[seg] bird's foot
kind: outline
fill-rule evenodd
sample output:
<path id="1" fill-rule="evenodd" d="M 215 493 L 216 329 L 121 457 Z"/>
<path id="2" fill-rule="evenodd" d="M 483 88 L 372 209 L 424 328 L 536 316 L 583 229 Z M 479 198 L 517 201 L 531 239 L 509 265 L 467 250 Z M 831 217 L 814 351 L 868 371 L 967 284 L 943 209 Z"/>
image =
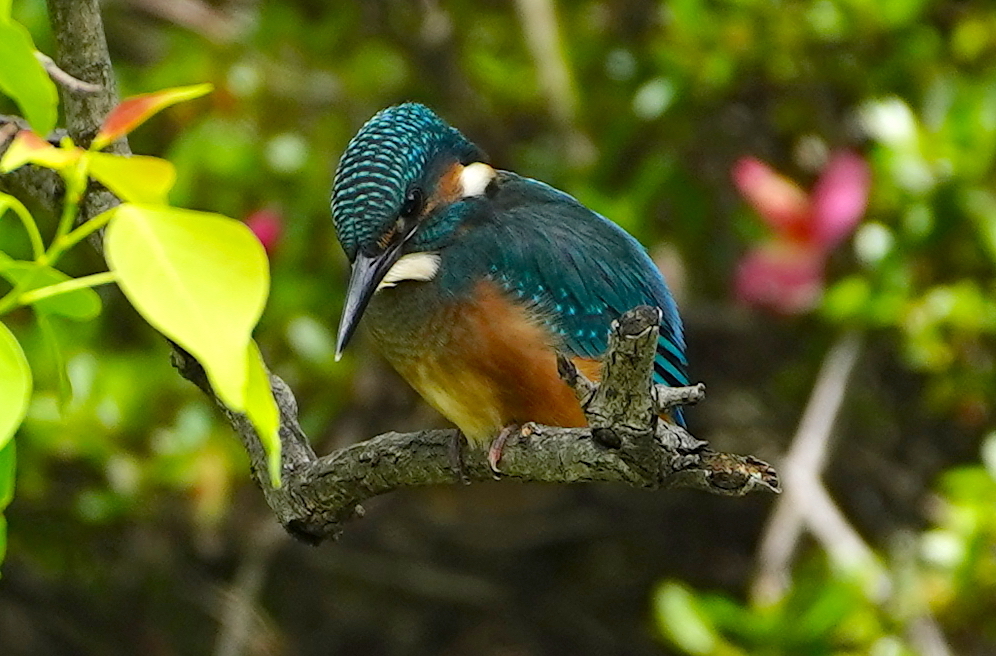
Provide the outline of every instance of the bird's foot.
<path id="1" fill-rule="evenodd" d="M 449 445 L 449 456 L 451 469 L 457 476 L 461 483 L 468 486 L 471 482 L 467 474 L 463 455 L 466 439 L 462 431 L 457 430 Z"/>
<path id="2" fill-rule="evenodd" d="M 489 448 L 488 455 L 488 462 L 497 481 L 501 472 L 498 466 L 504 447 L 507 442 L 509 437 L 520 430 L 520 425 L 513 423 L 503 428 L 492 442 Z"/>

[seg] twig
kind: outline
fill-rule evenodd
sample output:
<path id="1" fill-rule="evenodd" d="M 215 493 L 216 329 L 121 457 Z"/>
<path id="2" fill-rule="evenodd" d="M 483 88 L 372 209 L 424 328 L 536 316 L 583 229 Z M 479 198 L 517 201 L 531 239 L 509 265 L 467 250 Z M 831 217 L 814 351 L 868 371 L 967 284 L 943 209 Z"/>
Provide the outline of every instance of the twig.
<path id="1" fill-rule="evenodd" d="M 60 87 L 60 97 L 69 136 L 80 146 L 87 147 L 100 129 L 103 120 L 118 102 L 116 84 L 103 30 L 99 0 L 47 0 L 49 16 L 56 42 L 56 60 L 59 67 L 73 77 L 99 87 L 96 92 L 86 94 L 66 93 L 66 89 Z M 121 138 L 107 149 L 119 154 L 131 154 L 126 141 Z M 105 210 L 117 202 L 113 195 L 90 199 L 90 203 L 106 203 Z"/>
<path id="2" fill-rule="evenodd" d="M 763 605 L 782 598 L 789 585 L 791 561 L 804 527 L 808 526 L 815 532 L 836 562 L 847 568 L 859 563 L 875 563 L 874 554 L 843 516 L 824 489 L 820 477 L 826 460 L 834 424 L 842 404 L 847 385 L 861 347 L 861 337 L 856 333 L 847 333 L 828 351 L 796 434 L 782 468 L 786 492 L 777 502 L 764 533 L 758 555 L 758 571 L 752 587 L 752 598 Z"/>
<path id="3" fill-rule="evenodd" d="M 598 385 L 586 411 L 593 428 L 571 429 L 525 424 L 519 438 L 508 441 L 502 454 L 502 473 L 506 478 L 551 483 L 616 482 L 648 489 L 691 487 L 725 495 L 739 496 L 755 490 L 779 490 L 777 476 L 769 465 L 752 457 L 715 452 L 677 426 L 655 419 L 648 369 L 642 376 L 631 364 L 636 360 L 652 359 L 656 344 L 656 312 L 647 308 L 630 312 L 613 326 L 602 385 Z M 271 382 L 281 414 L 283 486 L 275 489 L 268 484 L 266 453 L 247 418 L 219 405 L 241 438 L 250 458 L 253 474 L 277 518 L 295 537 L 314 543 L 338 535 L 344 522 L 363 513 L 360 503 L 372 497 L 401 488 L 459 483 L 459 474 L 450 466 L 449 449 L 456 431 L 434 430 L 404 434 L 388 433 L 342 449 L 323 457 L 317 457 L 298 426 L 296 401 L 284 382 L 271 374 Z M 198 362 L 177 348 L 173 362 L 181 373 L 217 401 Z M 465 453 L 464 473 L 469 481 L 492 481 L 492 473 L 484 452 Z M 598 431 L 609 431 L 611 438 L 592 439 Z M 639 322 L 625 320 L 633 313 L 643 315 Z M 605 448 L 610 441 L 616 448 Z"/>
<path id="4" fill-rule="evenodd" d="M 231 586 L 223 598 L 223 608 L 219 620 L 220 630 L 215 643 L 214 656 L 240 656 L 248 651 L 248 646 L 252 643 L 254 610 L 265 579 L 266 572 L 272 557 L 280 546 L 287 541 L 287 535 L 271 522 L 261 522 L 256 531 L 251 531 L 252 541 L 248 546 L 245 556 L 238 568 Z"/>
<path id="5" fill-rule="evenodd" d="M 233 41 L 243 34 L 253 22 L 245 9 L 246 3 L 230 3 L 236 7 L 242 7 L 243 11 L 224 11 L 200 0 L 129 0 L 132 5 L 160 18 L 185 27 L 217 42 L 226 43 Z"/>
<path id="6" fill-rule="evenodd" d="M 579 166 L 589 163 L 595 155 L 593 147 L 587 137 L 577 129 L 577 97 L 572 81 L 569 67 L 560 38 L 556 9 L 553 0 L 516 0 L 516 7 L 527 44 L 535 64 L 540 87 L 550 106 L 552 114 L 561 128 L 570 160 Z"/>
<path id="7" fill-rule="evenodd" d="M 886 569 L 870 546 L 865 542 L 833 501 L 822 481 L 821 474 L 827 459 L 833 428 L 845 395 L 847 385 L 861 349 L 861 336 L 854 332 L 843 335 L 827 353 L 791 448 L 784 461 L 785 494 L 780 498 L 766 528 L 759 552 L 759 570 L 752 587 L 752 596 L 755 603 L 766 605 L 781 600 L 789 586 L 791 561 L 804 528 L 808 529 L 839 568 L 861 574 L 869 585 L 871 598 L 881 605 L 887 604 L 896 592 Z M 951 652 L 936 621 L 928 610 L 906 622 L 908 638 L 922 656 L 951 656 Z"/>
<path id="8" fill-rule="evenodd" d="M 319 567 L 338 578 L 360 582 L 365 586 L 403 593 L 407 596 L 442 601 L 448 604 L 457 604 L 492 610 L 514 602 L 514 596 L 503 586 L 478 575 L 453 569 L 425 559 L 405 557 L 397 554 L 381 554 L 345 547 L 341 542 L 330 546 L 330 553 L 318 563 Z"/>
<path id="9" fill-rule="evenodd" d="M 9 144 L 20 129 L 16 123 L 3 121 L 3 117 L 0 117 L 0 157 L 4 154 Z"/>
<path id="10" fill-rule="evenodd" d="M 551 0 L 516 0 L 516 5 L 527 44 L 535 62 L 541 89 L 550 103 L 554 116 L 564 125 L 570 124 L 576 117 L 577 102 L 568 65 L 563 52 L 555 6 Z"/>
<path id="11" fill-rule="evenodd" d="M 42 65 L 50 78 L 58 84 L 71 91 L 78 93 L 97 93 L 103 88 L 97 84 L 92 84 L 81 80 L 74 77 L 57 66 L 54 60 L 39 51 L 35 51 L 35 57 Z"/>
<path id="12" fill-rule="evenodd" d="M 911 643 L 920 656 L 954 656 L 936 619 L 931 614 L 924 614 L 911 621 L 907 627 L 907 634 Z"/>

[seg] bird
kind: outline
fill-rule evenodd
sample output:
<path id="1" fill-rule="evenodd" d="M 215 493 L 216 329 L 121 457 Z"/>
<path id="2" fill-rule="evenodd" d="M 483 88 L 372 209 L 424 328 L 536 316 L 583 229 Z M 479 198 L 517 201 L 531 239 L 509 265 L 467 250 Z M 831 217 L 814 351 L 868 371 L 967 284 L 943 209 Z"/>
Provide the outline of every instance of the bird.
<path id="1" fill-rule="evenodd" d="M 331 211 L 336 235 L 350 263 L 350 275 L 337 335 L 336 360 L 340 358 L 362 318 L 378 349 L 407 383 L 454 425 L 473 447 L 487 448 L 490 466 L 497 473 L 505 439 L 527 422 L 566 427 L 583 427 L 588 424 L 576 395 L 558 375 L 557 353 L 568 356 L 582 373 L 597 380 L 612 321 L 639 304 L 659 307 L 661 319 L 653 373 L 655 382 L 677 387 L 689 385 L 687 357 L 681 318 L 666 281 L 641 244 L 614 222 L 590 209 L 570 195 L 540 181 L 492 167 L 483 151 L 424 104 L 409 102 L 380 110 L 360 128 L 342 153 L 332 182 Z M 686 424 L 680 407 L 669 417 L 682 427 Z"/>

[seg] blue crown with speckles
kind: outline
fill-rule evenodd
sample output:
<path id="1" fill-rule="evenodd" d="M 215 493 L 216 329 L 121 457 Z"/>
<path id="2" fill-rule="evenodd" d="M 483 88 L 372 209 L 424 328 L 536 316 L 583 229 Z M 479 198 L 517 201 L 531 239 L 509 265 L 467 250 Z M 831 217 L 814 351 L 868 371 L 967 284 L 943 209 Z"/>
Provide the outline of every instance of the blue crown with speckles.
<path id="1" fill-rule="evenodd" d="M 351 262 L 362 246 L 374 242 L 386 227 L 395 220 L 409 188 L 420 180 L 434 161 L 442 155 L 449 154 L 456 160 L 467 163 L 481 157 L 480 151 L 457 130 L 444 122 L 430 109 L 418 103 L 407 103 L 382 110 L 370 119 L 351 140 L 341 158 L 334 177 L 331 204 L 332 216 L 339 241 Z"/>

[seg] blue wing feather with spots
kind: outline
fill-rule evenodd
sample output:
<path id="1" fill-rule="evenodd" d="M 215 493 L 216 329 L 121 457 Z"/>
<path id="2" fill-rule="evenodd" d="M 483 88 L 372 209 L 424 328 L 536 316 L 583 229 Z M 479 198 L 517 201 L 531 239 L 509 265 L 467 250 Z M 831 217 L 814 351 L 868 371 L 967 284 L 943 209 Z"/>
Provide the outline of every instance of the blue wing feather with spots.
<path id="1" fill-rule="evenodd" d="M 562 339 L 563 346 L 573 355 L 589 358 L 599 358 L 606 348 L 610 323 L 628 309 L 644 304 L 658 307 L 663 311 L 653 377 L 656 382 L 674 386 L 688 385 L 687 363 L 681 322 L 676 305 L 659 271 L 639 243 L 615 224 L 585 207 L 572 197 L 545 184 L 502 172 L 498 189 L 491 199 L 495 218 L 491 223 L 497 234 L 479 234 L 477 238 L 496 240 L 503 247 L 495 249 L 494 242 L 467 251 L 487 254 L 487 272 L 495 281 L 524 302 L 532 305 Z M 679 408 L 673 415 L 683 425 L 682 413 Z"/>

